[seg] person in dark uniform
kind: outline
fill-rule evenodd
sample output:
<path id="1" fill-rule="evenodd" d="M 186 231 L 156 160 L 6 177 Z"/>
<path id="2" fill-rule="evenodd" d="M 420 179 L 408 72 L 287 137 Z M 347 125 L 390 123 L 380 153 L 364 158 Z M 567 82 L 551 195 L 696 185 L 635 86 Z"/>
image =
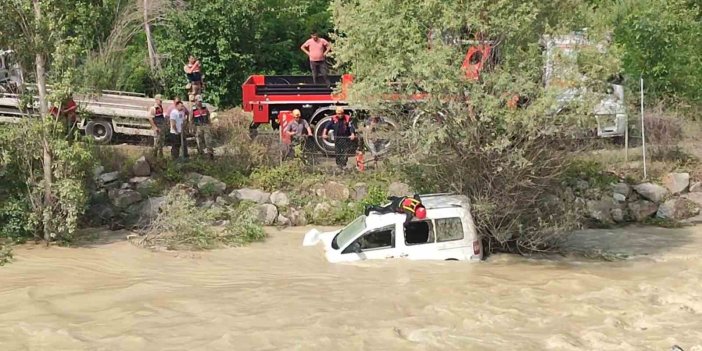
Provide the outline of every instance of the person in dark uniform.
<path id="1" fill-rule="evenodd" d="M 346 166 L 348 161 L 348 153 L 353 146 L 353 142 L 356 138 L 355 130 L 351 122 L 351 117 L 344 113 L 343 107 L 336 107 L 336 113 L 323 131 L 322 138 L 327 139 L 329 131 L 334 131 L 334 138 L 336 158 L 336 163 L 339 168 L 343 170 Z"/>
<path id="2" fill-rule="evenodd" d="M 367 206 L 365 210 L 365 215 L 368 216 L 372 212 L 376 212 L 381 214 L 396 213 L 406 214 L 406 222 L 410 222 L 413 217 L 415 217 L 421 220 L 426 218 L 426 209 L 420 200 L 419 195 L 415 194 L 414 197 L 402 197 L 392 196 L 387 199 L 392 202 L 386 206 Z"/>

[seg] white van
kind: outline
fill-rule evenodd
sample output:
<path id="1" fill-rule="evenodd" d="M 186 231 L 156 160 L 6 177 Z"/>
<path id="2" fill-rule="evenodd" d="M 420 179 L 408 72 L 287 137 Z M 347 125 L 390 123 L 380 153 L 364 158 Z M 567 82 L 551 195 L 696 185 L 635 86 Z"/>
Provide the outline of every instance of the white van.
<path id="1" fill-rule="evenodd" d="M 397 213 L 385 214 L 372 213 L 368 216 L 361 216 L 341 230 L 330 232 L 321 232 L 313 229 L 305 235 L 302 246 L 313 246 L 321 242 L 324 246 L 326 259 L 331 262 L 348 262 L 372 259 L 404 258 L 418 260 L 457 260 L 480 261 L 483 255 L 482 244 L 476 232 L 470 209 L 469 199 L 464 195 L 435 194 L 419 196 L 427 211 L 427 217 L 423 220 L 415 219 L 405 225 L 406 215 Z"/>

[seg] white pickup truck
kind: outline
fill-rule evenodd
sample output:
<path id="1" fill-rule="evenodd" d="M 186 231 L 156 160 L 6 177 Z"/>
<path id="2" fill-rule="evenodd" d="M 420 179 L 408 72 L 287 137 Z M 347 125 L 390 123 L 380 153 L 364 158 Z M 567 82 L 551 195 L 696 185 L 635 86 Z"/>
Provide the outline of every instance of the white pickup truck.
<path id="1" fill-rule="evenodd" d="M 406 216 L 398 213 L 384 214 L 372 213 L 368 216 L 361 216 L 341 230 L 323 232 L 313 229 L 305 235 L 302 246 L 313 246 L 320 243 L 324 246 L 325 256 L 329 262 L 349 262 L 373 259 L 384 259 L 403 258 L 415 260 L 448 260 L 481 261 L 483 256 L 483 250 L 480 238 L 476 232 L 470 209 L 469 199 L 462 195 L 440 194 L 420 195 L 420 199 L 427 210 L 427 217 L 422 220 L 415 219 L 405 224 Z"/>

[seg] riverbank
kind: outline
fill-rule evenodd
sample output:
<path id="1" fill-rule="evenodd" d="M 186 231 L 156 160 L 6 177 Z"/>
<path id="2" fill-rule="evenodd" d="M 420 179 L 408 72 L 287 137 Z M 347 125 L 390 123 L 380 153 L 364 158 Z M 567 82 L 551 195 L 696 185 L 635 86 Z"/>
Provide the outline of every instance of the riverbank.
<path id="1" fill-rule="evenodd" d="M 564 259 L 526 259 L 511 255 L 494 255 L 484 263 L 388 261 L 343 265 L 326 263 L 319 248 L 302 248 L 301 241 L 307 227 L 280 230 L 269 228 L 269 240 L 246 247 L 193 253 L 181 252 L 163 253 L 140 249 L 116 237 L 77 248 L 22 246 L 15 249 L 16 262 L 3 268 L 0 287 L 0 345 L 12 350 L 163 349 L 214 350 L 247 349 L 357 350 L 361 349 L 434 350 L 500 349 L 547 350 L 664 350 L 677 343 L 688 351 L 702 349 L 702 290 L 702 226 L 670 229 L 646 227 L 578 232 L 574 238 L 590 249 L 596 244 L 624 245 L 645 257 L 616 262 Z"/>

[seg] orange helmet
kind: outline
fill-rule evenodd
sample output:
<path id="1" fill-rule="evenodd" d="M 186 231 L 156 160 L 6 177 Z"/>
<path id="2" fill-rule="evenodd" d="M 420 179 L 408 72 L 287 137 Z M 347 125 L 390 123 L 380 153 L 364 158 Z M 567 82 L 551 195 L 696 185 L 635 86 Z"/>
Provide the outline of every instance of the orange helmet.
<path id="1" fill-rule="evenodd" d="M 418 206 L 415 211 L 415 216 L 416 218 L 421 220 L 426 218 L 427 213 L 426 212 L 426 208 L 423 206 Z"/>

